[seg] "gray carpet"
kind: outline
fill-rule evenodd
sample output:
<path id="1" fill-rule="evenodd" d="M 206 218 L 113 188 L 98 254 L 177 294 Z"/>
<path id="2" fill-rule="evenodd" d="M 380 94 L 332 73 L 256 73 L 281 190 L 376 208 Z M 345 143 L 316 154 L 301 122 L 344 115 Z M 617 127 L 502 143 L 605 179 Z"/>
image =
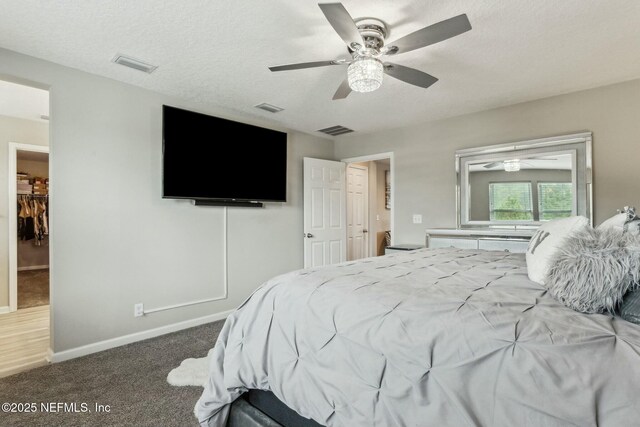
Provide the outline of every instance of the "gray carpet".
<path id="1" fill-rule="evenodd" d="M 60 363 L 54 364 L 12 376 L 0 379 L 0 402 L 37 402 L 39 411 L 34 414 L 16 414 L 0 412 L 0 426 L 168 426 L 198 426 L 193 413 L 193 408 L 202 391 L 202 387 L 171 387 L 166 381 L 167 373 L 187 357 L 204 357 L 213 346 L 224 321 L 220 321 Z M 93 411 L 95 403 L 111 406 L 111 413 L 40 413 L 40 402 L 77 403 L 80 411 L 80 403 L 86 402 Z"/>
<path id="2" fill-rule="evenodd" d="M 18 271 L 18 309 L 40 306 L 49 304 L 49 269 L 43 269 L 39 270 Z"/>

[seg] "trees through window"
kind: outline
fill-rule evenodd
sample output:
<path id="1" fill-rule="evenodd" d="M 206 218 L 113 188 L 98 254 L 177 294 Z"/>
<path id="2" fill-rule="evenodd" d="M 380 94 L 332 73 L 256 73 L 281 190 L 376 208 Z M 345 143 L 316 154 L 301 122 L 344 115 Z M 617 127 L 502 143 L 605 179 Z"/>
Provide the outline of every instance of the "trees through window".
<path id="1" fill-rule="evenodd" d="M 538 182 L 538 208 L 540 221 L 546 221 L 558 218 L 564 218 L 572 215 L 572 206 L 573 202 L 572 191 L 572 183 L 564 183 Z"/>
<path id="2" fill-rule="evenodd" d="M 573 195 L 573 187 L 571 182 L 538 182 L 534 188 L 531 182 L 498 182 L 489 184 L 489 205 L 491 221 L 547 221 L 558 218 L 568 217 L 572 215 Z"/>
<path id="3" fill-rule="evenodd" d="M 503 182 L 501 183 L 490 183 L 489 188 L 490 220 L 495 221 L 533 221 L 533 210 L 532 187 L 530 182 Z"/>

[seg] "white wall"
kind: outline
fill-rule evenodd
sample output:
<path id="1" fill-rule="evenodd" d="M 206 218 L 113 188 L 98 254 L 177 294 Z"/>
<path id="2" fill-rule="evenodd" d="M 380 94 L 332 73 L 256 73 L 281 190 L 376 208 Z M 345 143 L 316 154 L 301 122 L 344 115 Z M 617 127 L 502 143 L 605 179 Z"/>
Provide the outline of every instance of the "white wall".
<path id="1" fill-rule="evenodd" d="M 48 145 L 48 124 L 41 122 L 15 118 L 4 116 L 0 116 L 0 307 L 4 307 L 9 305 L 8 293 L 8 283 L 9 279 L 8 266 L 8 193 L 9 178 L 15 180 L 15 177 L 8 177 L 8 142 L 17 142 L 38 145 Z"/>
<path id="2" fill-rule="evenodd" d="M 395 153 L 395 223 L 396 243 L 424 243 L 424 228 L 435 227 L 456 227 L 454 154 L 457 149 L 571 133 L 588 130 L 593 132 L 594 188 L 595 224 L 601 222 L 614 213 L 616 209 L 626 205 L 640 206 L 637 170 L 640 163 L 640 121 L 637 116 L 640 109 L 640 79 L 618 84 L 549 98 L 414 126 L 371 134 L 357 133 L 340 137 L 336 141 L 336 158 L 346 158 L 390 151 Z M 413 225 L 410 217 L 414 213 L 423 214 L 423 224 Z"/>
<path id="3" fill-rule="evenodd" d="M 161 107 L 164 103 L 239 120 L 222 110 L 181 101 L 142 89 L 5 50 L 0 50 L 0 75 L 20 78 L 50 86 L 51 104 L 51 186 L 51 291 L 54 351 L 58 352 L 91 343 L 231 309 L 237 306 L 263 281 L 277 274 L 302 267 L 302 156 L 333 158 L 333 145 L 331 141 L 294 132 L 289 134 L 288 203 L 268 205 L 264 210 L 229 208 L 229 299 L 157 313 L 139 318 L 133 318 L 133 304 L 143 302 L 146 309 L 216 296 L 222 293 L 222 208 L 195 207 L 187 201 L 161 199 Z"/>

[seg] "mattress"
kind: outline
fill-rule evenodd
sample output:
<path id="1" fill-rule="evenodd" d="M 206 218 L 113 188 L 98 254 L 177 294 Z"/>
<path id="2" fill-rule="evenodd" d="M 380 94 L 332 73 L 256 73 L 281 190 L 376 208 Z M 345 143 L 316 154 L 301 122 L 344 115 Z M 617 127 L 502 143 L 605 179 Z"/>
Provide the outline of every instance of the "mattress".
<path id="1" fill-rule="evenodd" d="M 248 389 L 268 390 L 297 413 L 327 426 L 415 426 L 419 425 L 492 426 L 603 426 L 638 425 L 640 407 L 636 403 L 640 380 L 640 326 L 609 315 L 577 313 L 555 301 L 541 285 L 528 281 L 524 254 L 447 248 L 420 250 L 288 273 L 263 283 L 226 321 L 211 356 L 210 377 L 194 410 L 202 426 L 221 427 L 226 423 L 230 404 Z"/>

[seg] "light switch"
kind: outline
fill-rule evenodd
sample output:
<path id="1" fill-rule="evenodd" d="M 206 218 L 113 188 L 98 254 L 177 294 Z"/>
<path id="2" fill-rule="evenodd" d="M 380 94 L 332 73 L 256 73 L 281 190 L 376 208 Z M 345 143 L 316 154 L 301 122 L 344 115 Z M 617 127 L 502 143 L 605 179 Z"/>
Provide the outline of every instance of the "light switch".
<path id="1" fill-rule="evenodd" d="M 413 223 L 416 224 L 421 224 L 422 222 L 422 215 L 420 214 L 413 214 Z"/>

